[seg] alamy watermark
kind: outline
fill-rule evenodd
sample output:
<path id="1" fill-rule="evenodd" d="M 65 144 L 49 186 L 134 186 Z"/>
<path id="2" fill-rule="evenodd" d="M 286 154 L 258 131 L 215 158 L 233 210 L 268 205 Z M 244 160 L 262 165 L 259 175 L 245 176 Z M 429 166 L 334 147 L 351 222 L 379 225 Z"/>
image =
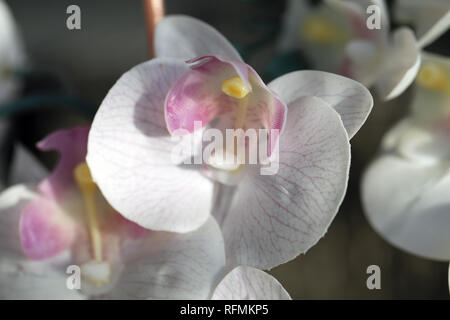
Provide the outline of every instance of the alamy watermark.
<path id="1" fill-rule="evenodd" d="M 366 285 L 369 290 L 373 290 L 375 289 L 380 290 L 381 288 L 381 270 L 379 266 L 377 265 L 371 265 L 367 267 L 366 273 L 370 275 L 367 279 L 366 284 Z"/>
<path id="2" fill-rule="evenodd" d="M 377 5 L 369 5 L 366 10 L 366 13 L 371 15 L 367 18 L 366 23 L 366 25 L 369 30 L 380 29 L 381 29 L 381 8 Z"/>
<path id="3" fill-rule="evenodd" d="M 77 5 L 71 5 L 67 7 L 66 12 L 69 15 L 66 20 L 66 27 L 70 30 L 80 30 L 81 28 L 81 10 L 79 6 Z"/>
<path id="4" fill-rule="evenodd" d="M 246 130 L 240 129 L 227 129 L 221 130 L 214 128 L 210 128 L 202 129 L 202 121 L 194 121 L 194 134 L 184 129 L 177 129 L 172 134 L 172 140 L 176 142 L 176 146 L 172 149 L 171 158 L 173 164 L 197 165 L 206 164 L 216 168 L 231 171 L 237 170 L 243 165 L 260 165 L 260 175 L 273 175 L 277 173 L 279 168 L 279 141 L 280 130 L 276 129 L 256 129 L 250 128 Z M 201 147 L 198 146 L 200 141 Z"/>
<path id="5" fill-rule="evenodd" d="M 66 285 L 68 289 L 73 290 L 80 290 L 81 288 L 81 269 L 79 266 L 75 265 L 69 265 L 66 270 L 66 274 L 69 274 L 66 281 Z"/>

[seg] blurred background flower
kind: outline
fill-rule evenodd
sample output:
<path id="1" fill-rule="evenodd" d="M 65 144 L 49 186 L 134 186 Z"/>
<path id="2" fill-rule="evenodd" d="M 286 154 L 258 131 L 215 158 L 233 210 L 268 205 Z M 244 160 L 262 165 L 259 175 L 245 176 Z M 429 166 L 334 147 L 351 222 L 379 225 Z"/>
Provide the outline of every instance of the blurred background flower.
<path id="1" fill-rule="evenodd" d="M 93 112 L 119 77 L 133 66 L 147 60 L 149 56 L 145 18 L 141 1 L 76 0 L 38 1 L 15 0 L 6 2 L 9 6 L 23 37 L 29 62 L 25 72 L 21 73 L 23 86 L 14 100 L 8 102 L 0 113 L 9 124 L 11 136 L 0 154 L 8 160 L 3 173 L 11 173 L 9 167 L 15 144 L 18 141 L 49 168 L 56 162 L 56 154 L 41 154 L 33 147 L 39 138 L 57 129 L 90 123 Z M 347 194 L 338 214 L 325 237 L 305 255 L 271 271 L 293 298 L 369 298 L 448 298 L 448 264 L 426 260 L 393 247 L 371 228 L 363 213 L 359 191 L 362 172 L 377 153 L 383 134 L 409 113 L 412 94 L 420 84 L 413 84 L 399 97 L 387 103 L 375 100 L 375 106 L 368 120 L 352 141 L 352 166 Z M 286 1 L 254 0 L 235 0 L 231 6 L 229 1 L 189 0 L 166 0 L 166 12 L 191 15 L 213 25 L 232 42 L 247 62 L 261 74 L 266 82 L 288 71 L 313 67 L 300 47 L 279 55 L 277 40 L 282 30 Z M 418 11 L 404 12 L 407 19 L 396 21 L 392 13 L 397 1 L 386 1 L 392 29 L 407 21 L 418 35 L 422 34 L 421 20 L 413 17 Z M 65 25 L 66 9 L 71 4 L 80 5 L 82 15 L 82 30 L 68 30 Z M 367 267 L 373 263 L 381 267 L 381 290 L 368 290 L 366 286 Z M 426 47 L 426 51 L 446 56 L 450 54 L 448 32 Z M 299 1 L 315 6 L 321 5 L 321 1 Z M 386 177 L 388 185 L 394 182 L 395 177 Z"/>
<path id="2" fill-rule="evenodd" d="M 299 48 L 311 62 L 312 68 L 340 74 L 354 79 L 369 87 L 374 87 L 380 98 L 384 100 L 389 100 L 397 97 L 413 82 L 419 68 L 421 48 L 431 43 L 449 28 L 450 22 L 450 15 L 445 13 L 450 7 L 443 4 L 425 19 L 418 12 L 426 11 L 429 6 L 402 2 L 398 4 L 397 12 L 408 11 L 401 17 L 416 25 L 418 29 L 418 35 L 414 34 L 413 30 L 408 27 L 392 28 L 385 0 L 325 0 L 313 6 L 306 1 L 290 0 L 284 16 L 284 24 L 279 40 L 279 48 L 281 52 Z M 433 2 L 430 6 L 436 6 Z"/>
<path id="3" fill-rule="evenodd" d="M 411 113 L 384 136 L 382 143 L 382 154 L 372 163 L 363 177 L 362 186 L 362 198 L 365 211 L 372 226 L 391 243 L 406 251 L 426 258 L 446 261 L 450 261 L 450 204 L 447 200 L 450 180 L 449 164 L 450 156 L 450 116 L 450 59 L 430 54 L 424 53 L 420 72 L 416 81 L 417 85 L 411 107 Z"/>

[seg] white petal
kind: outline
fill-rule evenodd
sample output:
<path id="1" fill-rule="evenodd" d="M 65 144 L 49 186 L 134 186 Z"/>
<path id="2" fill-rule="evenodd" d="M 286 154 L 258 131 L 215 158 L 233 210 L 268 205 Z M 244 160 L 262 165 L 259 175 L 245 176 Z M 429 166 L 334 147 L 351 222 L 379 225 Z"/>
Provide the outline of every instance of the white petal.
<path id="1" fill-rule="evenodd" d="M 346 47 L 346 54 L 349 62 L 348 65 L 348 73 L 353 79 L 370 88 L 375 82 L 382 72 L 380 65 L 383 61 L 383 46 L 373 41 L 365 40 L 351 40 Z"/>
<path id="2" fill-rule="evenodd" d="M 403 158 L 416 164 L 431 165 L 438 165 L 447 161 L 450 157 L 450 147 L 447 143 L 449 137 L 438 130 L 432 131 L 428 126 L 417 125 L 415 119 L 405 118 L 385 135 L 382 141 L 382 146 L 385 151 L 396 153 L 398 156 Z"/>
<path id="3" fill-rule="evenodd" d="M 268 87 L 276 93 L 287 105 L 301 97 L 309 96 L 313 96 L 321 98 L 336 110 L 339 114 L 350 138 L 358 131 L 368 117 L 373 105 L 373 100 L 369 91 L 361 84 L 353 80 L 337 75 L 329 73 L 317 71 L 296 71 L 282 76 L 269 83 Z"/>
<path id="4" fill-rule="evenodd" d="M 450 204 L 448 200 L 447 193 L 450 183 L 450 177 L 445 166 L 427 165 L 397 156 L 388 154 L 381 157 L 373 163 L 363 177 L 362 188 L 362 198 L 365 211 L 370 223 L 383 237 L 396 246 L 411 253 L 433 259 L 450 260 L 450 234 L 447 229 L 450 224 Z"/>
<path id="5" fill-rule="evenodd" d="M 120 276 L 119 283 L 110 295 L 114 298 L 155 299 L 208 299 L 223 273 L 225 265 L 225 256 L 223 240 L 220 229 L 214 219 L 210 218 L 201 228 L 193 232 L 183 234 L 160 232 L 153 232 L 149 238 L 139 244 L 131 244 L 123 249 L 127 265 Z"/>
<path id="6" fill-rule="evenodd" d="M 382 99 L 387 100 L 394 99 L 406 90 L 416 77 L 420 66 L 420 50 L 416 43 L 415 37 L 412 31 L 408 28 L 400 28 L 395 31 L 392 36 L 392 45 L 386 49 L 387 51 L 382 59 L 383 59 L 384 65 L 379 67 L 383 70 L 381 75 L 377 80 L 375 84 L 377 92 Z"/>
<path id="7" fill-rule="evenodd" d="M 209 215 L 212 198 L 212 183 L 191 166 L 187 168 L 175 165 L 172 160 L 172 152 L 177 143 L 170 136 L 165 123 L 163 104 L 167 93 L 176 79 L 188 69 L 184 63 L 168 59 L 158 58 L 137 66 L 122 76 L 110 91 L 101 105 L 92 125 L 89 137 L 87 161 L 94 178 L 108 202 L 119 212 L 127 218 L 148 229 L 181 232 L 192 231 L 205 222 Z"/>
<path id="8" fill-rule="evenodd" d="M 56 257 L 42 261 L 32 261 L 25 257 L 21 246 L 21 242 L 19 234 L 19 222 L 21 210 L 26 203 L 35 197 L 35 193 L 23 185 L 18 185 L 5 190 L 0 196 L 0 299 L 82 299 L 81 294 L 76 290 L 67 289 L 66 282 L 69 275 L 65 273 L 66 269 L 70 263 L 70 255 L 67 251 Z"/>
<path id="9" fill-rule="evenodd" d="M 346 48 L 346 52 L 349 58 L 357 65 L 367 65 L 376 58 L 377 50 L 376 44 L 370 41 L 366 40 L 353 40 L 355 41 L 350 41 Z"/>
<path id="10" fill-rule="evenodd" d="M 450 188 L 450 173 L 447 169 L 436 184 L 428 188 L 426 187 L 411 212 L 403 232 L 397 236 L 395 240 L 402 244 L 404 243 L 410 247 L 412 251 L 422 256 L 445 261 L 450 261 L 450 235 L 449 231 L 450 221 L 450 201 L 448 198 L 448 191 Z"/>
<path id="11" fill-rule="evenodd" d="M 236 61 L 242 61 L 242 59 L 237 51 L 233 47 L 226 38 L 211 26 L 197 19 L 191 17 L 180 15 L 174 15 L 164 18 L 159 22 L 155 31 L 155 51 L 157 57 L 167 57 L 181 59 L 185 61 L 194 58 L 209 55 L 220 55 Z"/>
<path id="12" fill-rule="evenodd" d="M 212 297 L 213 300 L 289 300 L 291 299 L 289 295 L 279 282 L 272 276 L 264 272 L 254 268 L 241 266 L 234 269 L 224 277 L 224 278 L 217 287 Z"/>
<path id="13" fill-rule="evenodd" d="M 248 172 L 239 185 L 232 205 L 221 226 L 223 231 L 227 250 L 227 258 L 232 265 L 246 265 L 262 269 L 269 269 L 288 261 L 305 252 L 311 247 L 324 235 L 337 212 L 346 190 L 350 160 L 350 147 L 347 134 L 337 113 L 320 98 L 306 97 L 289 104 L 286 127 L 280 137 L 279 170 L 275 175 L 262 175 L 257 166 L 248 167 Z"/>

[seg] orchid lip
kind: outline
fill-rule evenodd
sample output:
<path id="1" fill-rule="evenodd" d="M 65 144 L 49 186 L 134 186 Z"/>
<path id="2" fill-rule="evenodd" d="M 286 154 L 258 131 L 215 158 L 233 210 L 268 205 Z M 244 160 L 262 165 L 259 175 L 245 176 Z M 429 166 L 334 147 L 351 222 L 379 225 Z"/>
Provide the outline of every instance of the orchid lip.
<path id="1" fill-rule="evenodd" d="M 201 129 L 211 125 L 213 128 L 243 130 L 254 129 L 258 130 L 263 128 L 268 130 L 270 139 L 268 143 L 268 156 L 272 153 L 285 122 L 287 108 L 284 102 L 273 92 L 267 87 L 259 76 L 249 65 L 217 56 L 203 56 L 187 61 L 192 69 L 178 78 L 166 96 L 164 103 L 165 120 L 169 134 L 178 136 L 193 133 L 200 128 L 195 123 L 201 123 Z M 211 162 L 213 167 L 227 171 L 237 170 L 239 166 L 230 166 L 222 161 L 217 162 L 213 159 L 204 158 L 205 162 Z M 271 135 L 275 131 L 279 134 Z"/>

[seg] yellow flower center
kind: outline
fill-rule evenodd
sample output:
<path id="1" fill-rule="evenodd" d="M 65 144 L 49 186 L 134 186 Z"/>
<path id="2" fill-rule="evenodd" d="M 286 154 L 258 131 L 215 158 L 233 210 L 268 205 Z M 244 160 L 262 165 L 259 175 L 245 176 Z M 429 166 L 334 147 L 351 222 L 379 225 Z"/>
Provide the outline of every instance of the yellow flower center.
<path id="1" fill-rule="evenodd" d="M 326 19 L 322 17 L 318 16 L 311 16 L 306 19 L 301 27 L 300 32 L 307 41 L 317 44 L 323 44 L 336 43 L 340 42 L 344 40 L 344 38 L 335 25 Z"/>
<path id="2" fill-rule="evenodd" d="M 242 128 L 244 124 L 247 112 L 248 106 L 248 95 L 252 89 L 249 83 L 250 88 L 247 87 L 243 80 L 239 77 L 232 77 L 234 78 L 227 79 L 222 82 L 222 91 L 229 96 L 235 98 L 239 100 L 238 105 L 236 112 L 236 117 L 234 127 L 236 129 Z"/>
<path id="3" fill-rule="evenodd" d="M 222 83 L 222 91 L 229 96 L 239 99 L 242 99 L 246 97 L 250 92 L 251 88 L 248 88 L 244 82 L 240 77 L 235 77 L 224 80 Z"/>

